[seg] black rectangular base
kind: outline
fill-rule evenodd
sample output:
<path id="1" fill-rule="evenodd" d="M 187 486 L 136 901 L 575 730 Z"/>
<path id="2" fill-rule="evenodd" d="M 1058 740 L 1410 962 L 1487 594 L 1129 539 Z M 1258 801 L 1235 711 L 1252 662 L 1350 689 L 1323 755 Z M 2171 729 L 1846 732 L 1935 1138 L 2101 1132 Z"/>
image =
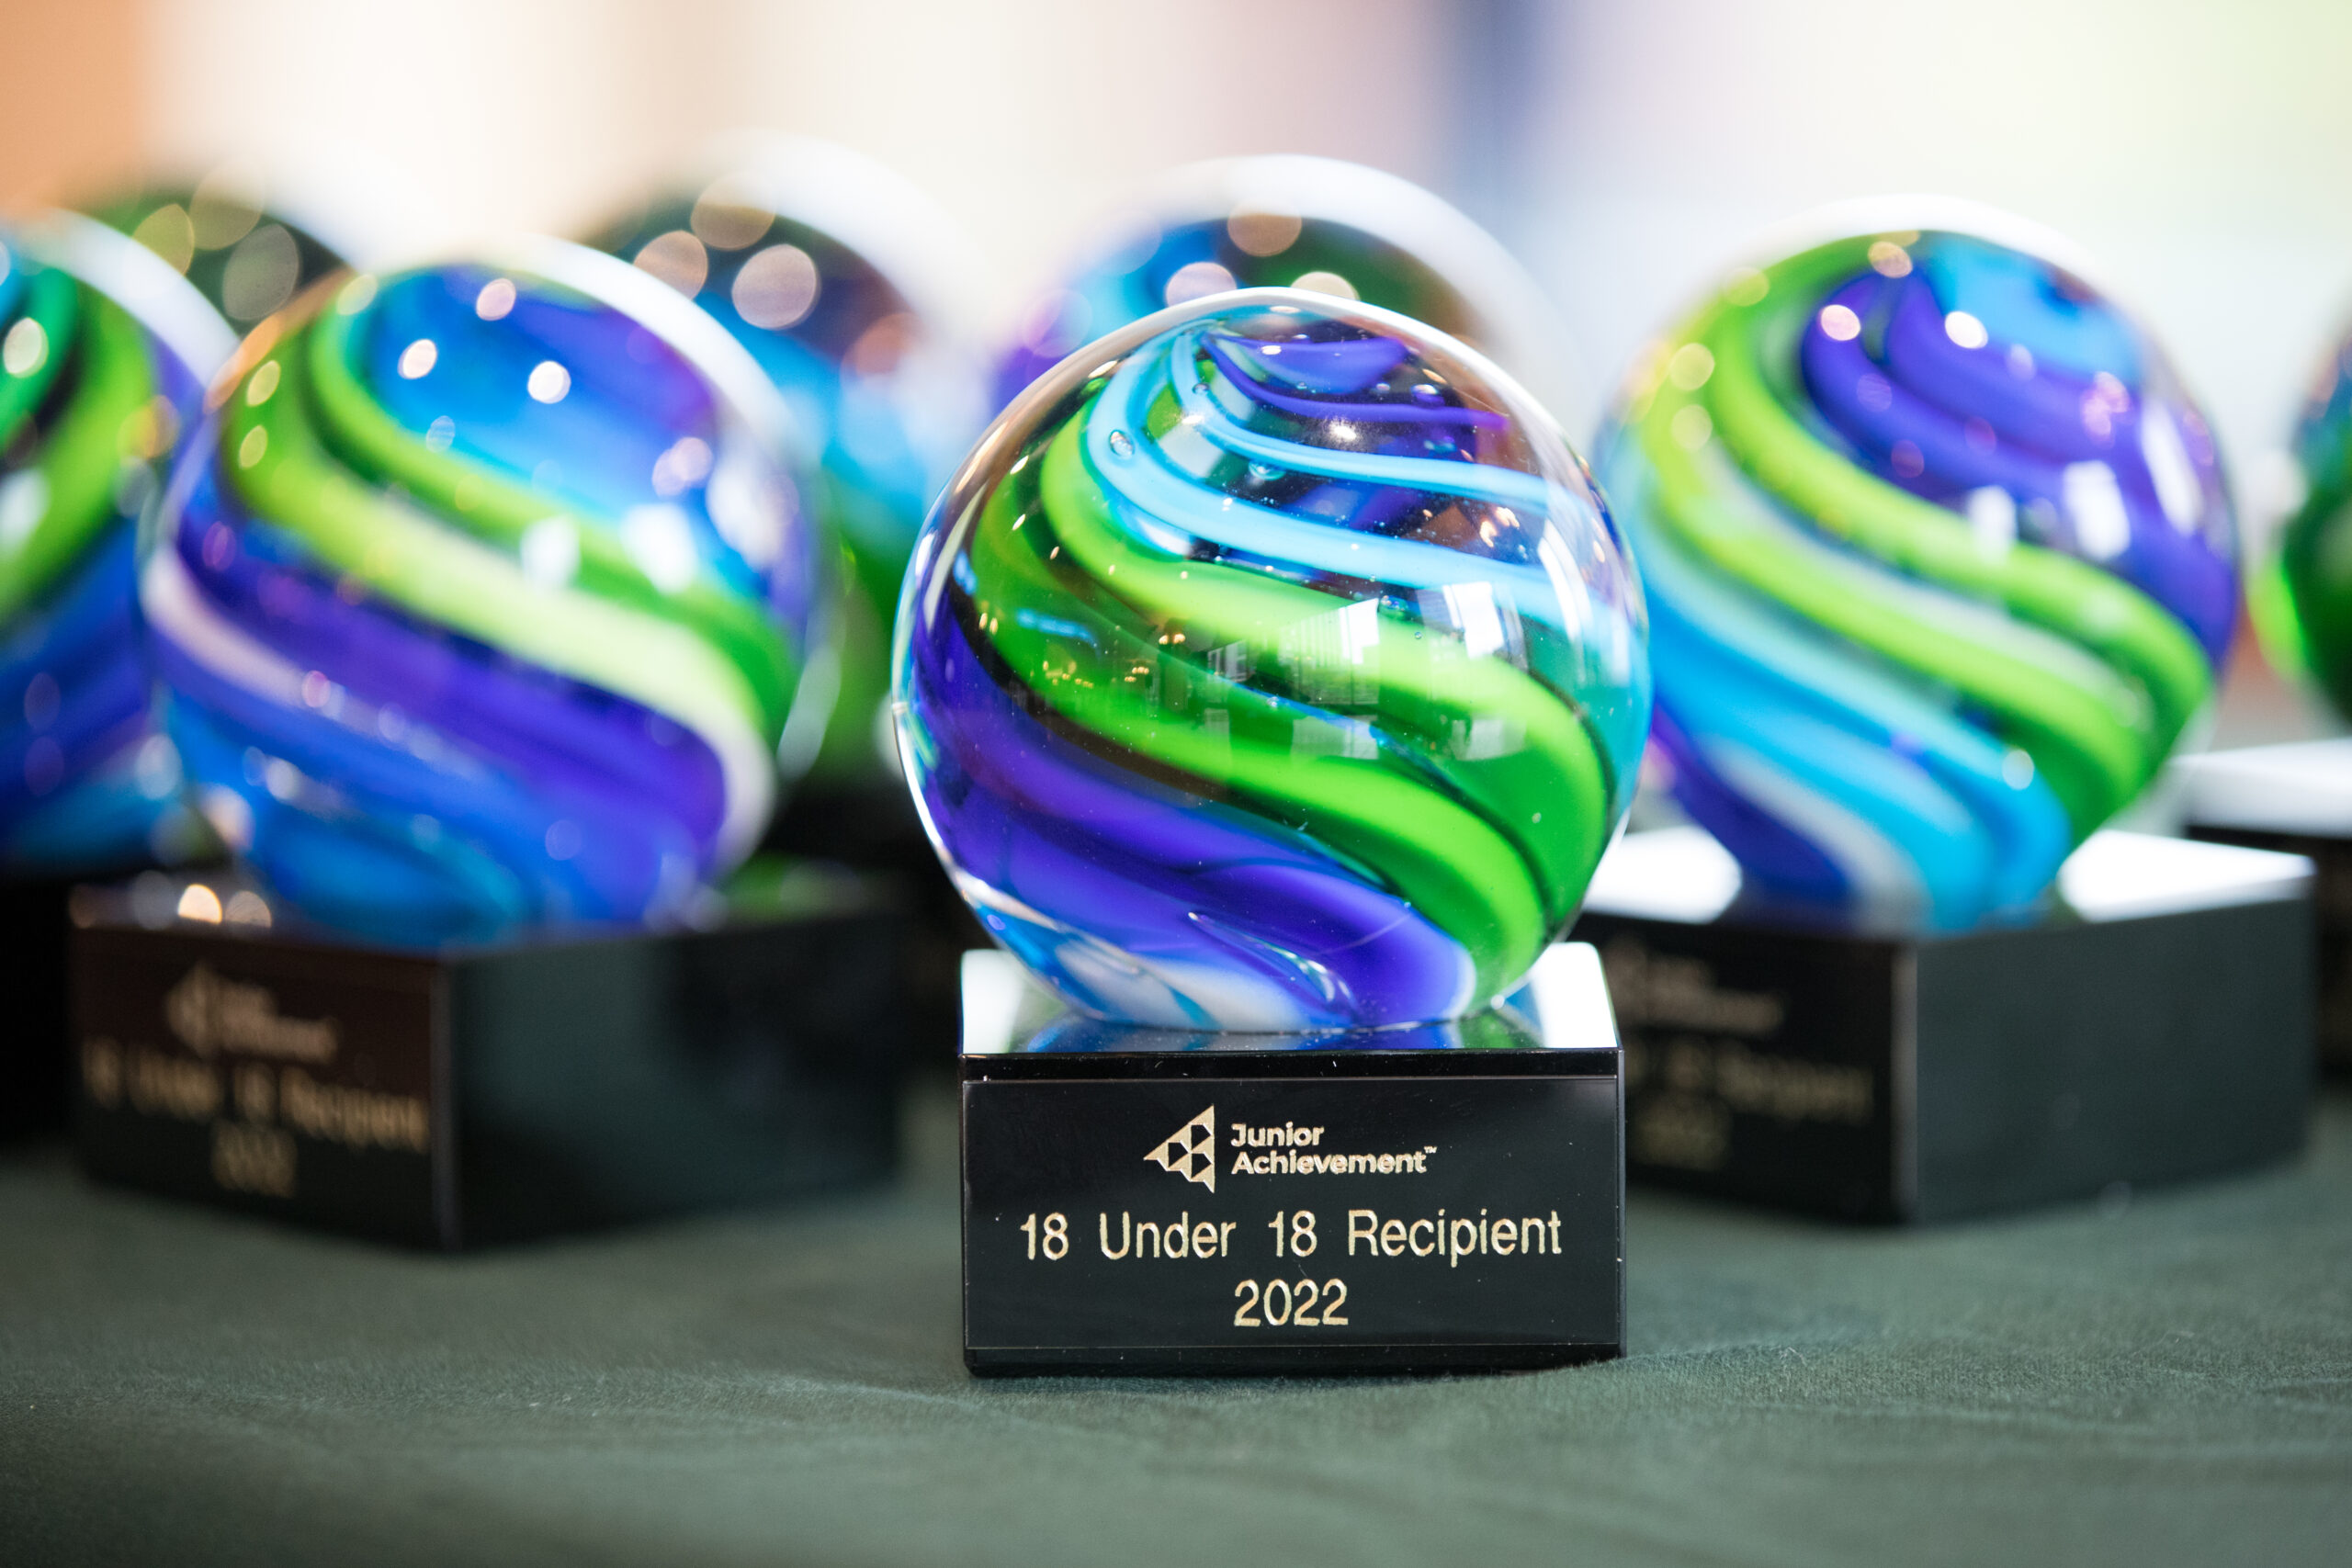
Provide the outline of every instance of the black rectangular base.
<path id="1" fill-rule="evenodd" d="M 68 1123 L 71 1049 L 67 1021 L 66 906 L 69 886 L 54 881 L 0 884 L 0 998 L 5 998 L 6 1022 L 0 1030 L 0 1139 L 61 1132 Z"/>
<path id="2" fill-rule="evenodd" d="M 96 1178 L 381 1239 L 445 1249 L 505 1241 L 871 1180 L 894 1166 L 900 917 L 850 898 L 838 910 L 688 931 L 539 942 L 439 953 L 391 951 L 184 919 L 141 927 L 122 900 L 77 900 L 73 967 L 78 1066 L 74 1134 L 83 1166 Z"/>
<path id="3" fill-rule="evenodd" d="M 976 1374 L 1298 1374 L 1548 1367 L 1623 1354 L 1621 1056 L 1609 1032 L 1591 1049 L 1333 1049 L 1331 1036 L 1286 1048 L 1251 1048 L 1251 1036 L 1222 1036 L 1210 1047 L 1152 1049 L 1153 1031 L 1084 1052 L 971 1052 L 961 1058 L 966 1363 Z"/>
<path id="4" fill-rule="evenodd" d="M 2189 836 L 2199 840 L 2299 855 L 2312 863 L 2318 948 L 2316 1038 L 2321 1066 L 2331 1073 L 2352 1074 L 2352 739 L 2337 739 L 2258 746 L 2207 752 L 2177 759 L 2169 771 Z"/>
<path id="5" fill-rule="evenodd" d="M 945 1068 L 957 1051 L 959 961 L 964 952 L 988 946 L 989 937 L 944 871 L 906 790 L 893 780 L 860 788 L 797 788 L 770 828 L 763 848 L 775 853 L 842 865 L 888 890 L 906 916 L 903 1010 L 909 1064 Z"/>
<path id="6" fill-rule="evenodd" d="M 2235 852 L 2120 834 L 2098 836 L 2098 867 L 2131 885 L 2110 897 L 2084 890 L 2083 909 L 2033 925 L 1933 936 L 1873 936 L 1721 918 L 1589 910 L 1575 933 L 1600 948 L 1625 1042 L 1629 1173 L 1636 1179 L 1702 1193 L 1862 1221 L 1937 1221 L 2098 1195 L 2115 1188 L 2218 1175 L 2284 1157 L 2302 1145 L 2311 1101 L 2311 911 L 2300 863 L 2249 856 L 2241 879 L 2173 876 L 2174 863 Z M 1612 882 L 1642 868 L 1663 885 L 1690 874 L 1664 841 L 1680 832 L 1624 840 Z"/>
<path id="7" fill-rule="evenodd" d="M 2352 1075 L 2352 837 L 2282 832 L 2191 822 L 2185 831 L 2199 840 L 2301 856 L 2312 863 L 2316 957 L 2314 1037 L 2320 1066 L 2332 1075 Z"/>

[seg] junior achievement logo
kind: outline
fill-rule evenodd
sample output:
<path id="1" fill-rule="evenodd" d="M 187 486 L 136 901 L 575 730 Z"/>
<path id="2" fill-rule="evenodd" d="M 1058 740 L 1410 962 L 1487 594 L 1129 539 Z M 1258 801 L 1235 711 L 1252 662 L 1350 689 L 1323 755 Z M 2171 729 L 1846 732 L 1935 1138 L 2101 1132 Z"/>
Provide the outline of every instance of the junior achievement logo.
<path id="1" fill-rule="evenodd" d="M 302 1020 L 281 1015 L 275 994 L 265 986 L 229 979 L 199 961 L 164 995 L 163 1008 L 168 1026 L 194 1053 L 208 1060 L 222 1051 L 321 1065 L 334 1059 L 339 1044 L 339 1025 L 334 1019 Z"/>
<path id="2" fill-rule="evenodd" d="M 1210 1106 L 1143 1156 L 1148 1160 L 1216 1191 L 1216 1107 Z"/>
<path id="3" fill-rule="evenodd" d="M 1231 1126 L 1228 1145 L 1235 1151 L 1228 1175 L 1391 1175 L 1427 1174 L 1427 1159 L 1439 1151 L 1436 1145 L 1382 1153 L 1320 1152 L 1325 1128 L 1287 1122 L 1257 1126 L 1238 1122 Z M 1215 1192 L 1218 1158 L 1216 1107 L 1210 1106 L 1146 1154 L 1144 1158 Z"/>

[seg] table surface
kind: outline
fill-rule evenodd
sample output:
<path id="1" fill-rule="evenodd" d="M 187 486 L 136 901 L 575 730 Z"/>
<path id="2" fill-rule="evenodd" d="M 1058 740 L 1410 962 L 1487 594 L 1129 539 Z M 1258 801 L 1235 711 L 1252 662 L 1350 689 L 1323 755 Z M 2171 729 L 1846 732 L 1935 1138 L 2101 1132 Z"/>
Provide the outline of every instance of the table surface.
<path id="1" fill-rule="evenodd" d="M 1523 1562 L 1728 1563 L 2346 1562 L 2352 1554 L 2352 1097 L 2324 1102 L 2310 1151 L 2285 1169 L 2004 1221 L 1913 1232 L 1836 1228 L 1637 1191 L 1629 1212 L 1629 1358 L 1544 1374 L 1381 1381 L 971 1381 L 959 1363 L 953 1125 L 945 1086 L 931 1086 L 911 1109 L 909 1173 L 894 1188 L 826 1204 L 725 1215 L 463 1258 L 403 1254 L 86 1186 L 55 1147 L 0 1155 L 0 1559 L 11 1562 L 998 1563 Z"/>

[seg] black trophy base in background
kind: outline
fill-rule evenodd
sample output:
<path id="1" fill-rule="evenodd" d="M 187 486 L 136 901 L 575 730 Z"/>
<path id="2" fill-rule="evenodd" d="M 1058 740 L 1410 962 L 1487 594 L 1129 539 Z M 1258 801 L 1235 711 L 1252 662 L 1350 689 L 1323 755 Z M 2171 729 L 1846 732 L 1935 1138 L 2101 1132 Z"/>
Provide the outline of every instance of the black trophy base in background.
<path id="1" fill-rule="evenodd" d="M 2178 759 L 2171 771 L 2180 788 L 2188 836 L 2198 840 L 2303 856 L 2313 864 L 2318 949 L 2316 1035 L 2320 1064 L 2332 1074 L 2352 1074 L 2352 740 L 2337 739 L 2245 748 Z"/>
<path id="2" fill-rule="evenodd" d="M 961 1065 L 966 1365 L 976 1374 L 1307 1374 L 1530 1369 L 1616 1357 L 1623 1352 L 1622 1064 L 1597 959 L 1589 948 L 1555 948 L 1518 1002 L 1533 1026 L 1494 1036 L 1498 1049 L 1441 1043 L 1446 1029 L 1318 1035 L 1193 1034 L 1102 1025 L 1049 1031 L 1017 1047 L 1026 978 L 1002 953 L 974 953 L 966 964 L 967 1033 Z"/>
<path id="3" fill-rule="evenodd" d="M 959 963 L 965 951 L 986 948 L 991 943 L 939 863 L 905 786 L 894 778 L 864 787 L 806 785 L 790 798 L 762 842 L 771 853 L 837 863 L 886 884 L 892 900 L 906 912 L 902 1003 L 907 1060 L 910 1065 L 945 1068 L 955 1058 L 958 1031 Z"/>
<path id="4" fill-rule="evenodd" d="M 2286 1156 L 2302 1145 L 2312 1095 L 2310 867 L 2290 857 L 2126 833 L 2096 834 L 2061 874 L 2065 910 L 2031 925 L 1946 935 L 1858 934 L 1772 921 L 1736 907 L 1736 865 L 1697 829 L 1630 835 L 1604 864 L 1574 934 L 1600 948 L 1625 1044 L 1628 1167 L 1637 1180 L 1856 1221 L 1943 1221 L 2245 1169 Z"/>
<path id="5" fill-rule="evenodd" d="M 181 877 L 164 889 L 160 912 L 148 877 L 135 894 L 86 888 L 74 893 L 72 963 L 76 1052 L 75 1141 L 85 1170 L 102 1179 L 388 1241 L 447 1249 L 506 1242 L 712 1206 L 772 1199 L 873 1180 L 894 1168 L 902 1012 L 903 916 L 849 879 L 834 879 L 811 909 L 730 920 L 719 929 L 537 940 L 435 953 L 379 948 L 244 922 L 267 908 L 254 892 Z"/>
<path id="6" fill-rule="evenodd" d="M 0 883 L 0 998 L 5 998 L 6 1022 L 0 1030 L 0 1140 L 63 1130 L 70 1117 L 70 1051 L 68 1023 L 66 882 Z"/>

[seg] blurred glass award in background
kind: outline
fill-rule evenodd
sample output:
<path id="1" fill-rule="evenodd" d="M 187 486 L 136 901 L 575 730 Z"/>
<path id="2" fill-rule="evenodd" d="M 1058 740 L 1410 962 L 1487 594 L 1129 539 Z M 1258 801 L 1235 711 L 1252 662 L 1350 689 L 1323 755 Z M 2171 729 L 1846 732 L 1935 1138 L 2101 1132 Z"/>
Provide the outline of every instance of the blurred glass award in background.
<path id="1" fill-rule="evenodd" d="M 137 520 L 160 486 L 165 461 L 184 428 L 200 419 L 204 386 L 234 347 L 233 334 L 199 293 L 147 248 L 89 218 L 55 211 L 0 234 L 0 974 L 12 1022 L 0 1051 L 0 1132 L 63 1124 L 70 1060 L 66 981 L 66 897 L 74 877 L 118 874 L 204 852 L 209 838 L 182 803 L 179 761 L 171 741 L 154 729 L 134 609 Z"/>
<path id="2" fill-rule="evenodd" d="M 2280 473 L 2264 547 L 2251 565 L 2247 599 L 2264 655 L 2327 708 L 2338 731 L 2352 709 L 2352 341 L 2331 352 L 2308 396 Z M 2183 810 L 2191 837 L 2301 854 L 2313 862 L 2320 942 L 2317 1034 L 2323 1066 L 2338 1073 L 2352 1068 L 2352 740 L 2330 739 L 2246 747 L 2181 759 L 2176 765 Z"/>
<path id="3" fill-rule="evenodd" d="M 1628 1043 L 1629 1161 L 1635 1174 L 1698 1190 L 1859 1218 L 1935 1219 L 2237 1168 L 2299 1147 L 2308 1103 L 2308 864 L 2297 859 L 2108 830 L 2209 707 L 2237 608 L 2236 532 L 2210 429 L 2149 335 L 2089 284 L 2056 241 L 1983 210 L 1914 204 L 1834 214 L 1724 277 L 1638 367 L 1600 444 L 1598 473 L 1635 550 L 1649 594 L 1657 704 L 1646 781 L 1693 825 L 1628 837 L 1601 871 L 1581 933 L 1600 947 Z"/>
<path id="4" fill-rule="evenodd" d="M 1442 198 L 1393 174 L 1338 160 L 1294 153 L 1214 160 L 1175 170 L 1140 194 L 1126 212 L 1103 221 L 1069 270 L 1032 304 L 997 366 L 998 406 L 1082 344 L 1162 309 L 1236 288 L 1288 287 L 1392 310 L 1469 344 L 1513 376 L 1573 435 L 1589 429 L 1587 389 L 1557 312 L 1520 263 L 1487 231 Z"/>
<path id="5" fill-rule="evenodd" d="M 749 356 L 707 317 L 640 270 L 551 240 L 409 272 L 331 276 L 258 324 L 191 421 L 143 533 L 137 583 L 163 727 L 197 810 L 235 857 L 235 871 L 76 895 L 82 1156 L 98 1175 L 415 1243 L 458 1246 L 829 1184 L 884 1170 L 891 1158 L 896 917 L 832 883 L 746 863 L 780 795 L 815 755 L 830 712 L 839 621 L 831 548 L 799 502 L 790 415 Z"/>
<path id="6" fill-rule="evenodd" d="M 772 850 L 838 862 L 896 878 L 914 917 L 906 1013 L 920 1055 L 945 1059 L 953 1048 L 956 955 L 978 939 L 961 904 L 939 875 L 899 780 L 886 707 L 891 623 L 910 550 L 927 510 L 988 416 L 977 330 L 978 253 L 926 195 L 876 162 L 831 142 L 768 134 L 742 134 L 722 141 L 680 178 L 595 231 L 590 241 L 692 299 L 747 350 L 781 395 L 814 459 L 800 474 L 804 504 L 832 534 L 844 586 L 839 653 L 820 673 L 840 688 L 821 747 L 766 838 Z"/>

